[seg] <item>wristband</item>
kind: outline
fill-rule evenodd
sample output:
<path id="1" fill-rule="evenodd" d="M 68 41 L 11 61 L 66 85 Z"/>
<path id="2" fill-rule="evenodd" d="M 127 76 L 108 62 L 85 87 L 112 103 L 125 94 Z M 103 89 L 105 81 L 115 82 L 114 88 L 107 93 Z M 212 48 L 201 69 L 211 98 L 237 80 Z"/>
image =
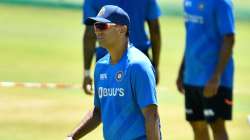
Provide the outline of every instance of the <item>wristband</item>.
<path id="1" fill-rule="evenodd" d="M 84 76 L 86 77 L 90 77 L 90 70 L 88 69 L 86 70 L 84 70 Z"/>
<path id="2" fill-rule="evenodd" d="M 69 136 L 65 139 L 68 140 L 72 140 L 74 139 L 70 136 Z"/>

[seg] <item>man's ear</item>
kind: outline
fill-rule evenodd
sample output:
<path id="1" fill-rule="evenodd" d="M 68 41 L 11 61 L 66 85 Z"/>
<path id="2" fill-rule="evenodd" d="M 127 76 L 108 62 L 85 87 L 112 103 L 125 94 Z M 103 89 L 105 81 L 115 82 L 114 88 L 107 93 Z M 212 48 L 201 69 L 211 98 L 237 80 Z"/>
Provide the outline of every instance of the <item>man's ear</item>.
<path id="1" fill-rule="evenodd" d="M 120 33 L 124 34 L 122 33 L 126 34 L 127 32 L 127 26 L 125 25 L 123 25 L 120 30 Z"/>

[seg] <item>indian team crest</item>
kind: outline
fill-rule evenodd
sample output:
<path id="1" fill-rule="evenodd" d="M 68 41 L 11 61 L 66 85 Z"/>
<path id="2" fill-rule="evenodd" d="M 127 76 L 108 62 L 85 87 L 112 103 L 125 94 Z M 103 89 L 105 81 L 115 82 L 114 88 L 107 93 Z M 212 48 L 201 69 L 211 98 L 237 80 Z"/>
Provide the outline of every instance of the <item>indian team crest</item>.
<path id="1" fill-rule="evenodd" d="M 121 81 L 123 79 L 124 75 L 122 71 L 118 71 L 115 76 L 116 81 Z"/>
<path id="2" fill-rule="evenodd" d="M 104 6 L 99 12 L 97 16 L 103 16 L 106 10 Z"/>

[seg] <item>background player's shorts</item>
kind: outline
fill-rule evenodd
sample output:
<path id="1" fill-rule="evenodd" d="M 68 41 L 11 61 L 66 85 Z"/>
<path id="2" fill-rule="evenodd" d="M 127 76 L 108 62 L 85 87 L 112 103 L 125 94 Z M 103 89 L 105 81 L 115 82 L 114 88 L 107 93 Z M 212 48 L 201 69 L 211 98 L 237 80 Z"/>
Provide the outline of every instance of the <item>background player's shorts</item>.
<path id="1" fill-rule="evenodd" d="M 219 118 L 220 118 L 224 120 L 231 120 L 232 118 L 232 89 L 227 87 L 219 87 L 218 92 L 216 95 L 210 98 L 207 98 L 203 96 L 204 87 L 186 85 L 184 86 L 185 90 L 185 102 L 186 120 L 188 121 L 192 121 L 205 120 L 208 122 L 212 122 Z"/>

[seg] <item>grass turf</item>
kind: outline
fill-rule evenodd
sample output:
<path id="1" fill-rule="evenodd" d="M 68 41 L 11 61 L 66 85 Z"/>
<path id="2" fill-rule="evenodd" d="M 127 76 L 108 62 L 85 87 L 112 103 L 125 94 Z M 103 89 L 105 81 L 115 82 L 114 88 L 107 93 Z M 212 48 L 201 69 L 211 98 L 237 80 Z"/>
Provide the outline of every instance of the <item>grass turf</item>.
<path id="1" fill-rule="evenodd" d="M 82 55 L 81 40 L 83 28 L 81 24 L 81 12 L 68 10 L 25 7 L 0 5 L 0 73 L 0 81 L 21 81 L 50 82 L 81 83 L 82 69 Z M 85 112 L 92 107 L 93 98 L 89 96 L 84 95 L 81 90 L 56 90 L 34 89 L 24 89 L 20 88 L 8 89 L 0 88 L 0 139 L 3 140 L 45 140 L 58 140 L 62 139 L 73 129 L 83 116 Z M 161 21 L 162 37 L 162 44 L 161 65 L 160 69 L 161 75 L 161 79 L 158 91 L 158 95 L 160 106 L 160 114 L 164 139 L 183 140 L 192 140 L 192 131 L 188 124 L 184 119 L 183 99 L 182 95 L 178 94 L 175 87 L 175 82 L 176 74 L 182 54 L 184 46 L 184 32 L 183 21 L 181 18 L 167 17 L 162 17 Z M 249 37 L 248 32 L 249 26 L 249 22 L 237 22 L 237 39 L 234 54 L 236 62 L 235 88 L 234 101 L 234 120 L 227 125 L 231 139 L 243 140 L 250 139 L 250 129 L 246 119 L 247 115 L 250 114 L 250 96 L 248 88 L 250 81 L 249 71 L 250 65 L 248 61 L 250 57 L 248 45 Z M 83 139 L 97 140 L 102 139 L 102 133 L 101 126 Z"/>

